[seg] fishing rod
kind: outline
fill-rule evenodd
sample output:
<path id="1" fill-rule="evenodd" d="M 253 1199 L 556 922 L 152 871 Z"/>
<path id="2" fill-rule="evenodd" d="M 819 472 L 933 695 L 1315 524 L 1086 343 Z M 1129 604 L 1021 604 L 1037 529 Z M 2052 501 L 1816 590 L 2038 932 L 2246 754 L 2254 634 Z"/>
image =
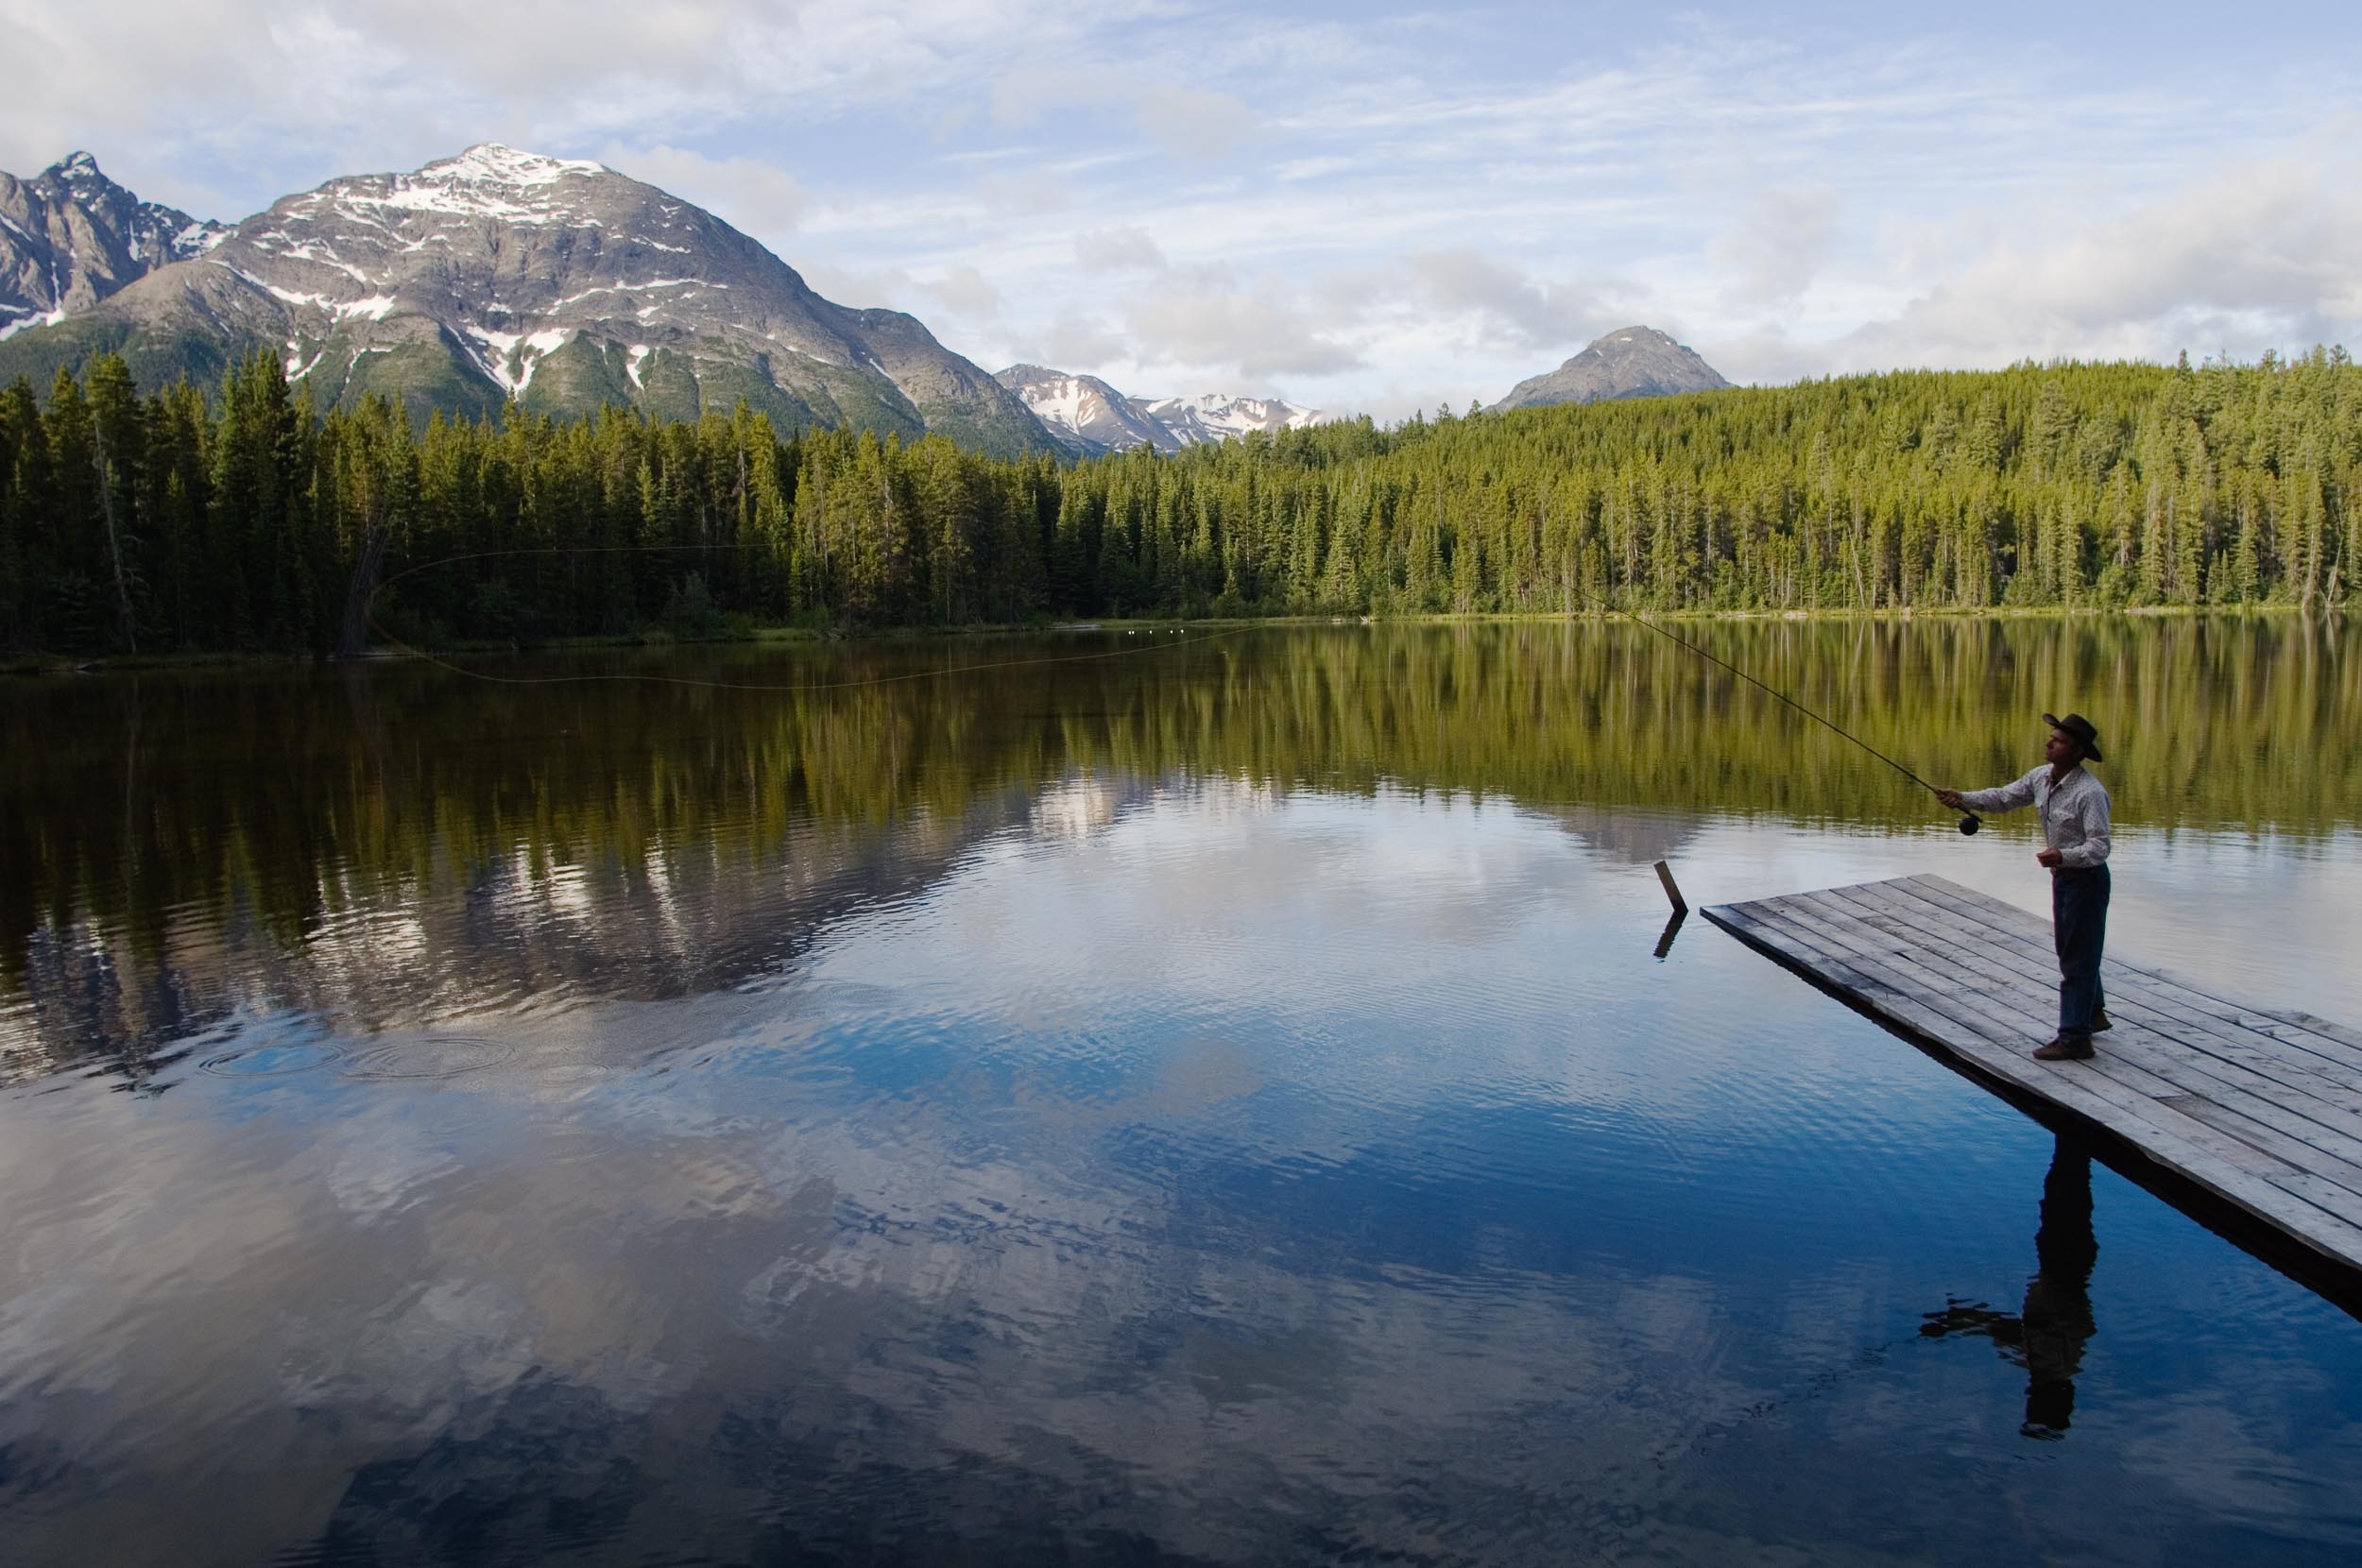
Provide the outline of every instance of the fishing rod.
<path id="1" fill-rule="evenodd" d="M 1723 658 L 1630 610 L 1578 594 L 1589 605 L 1645 627 L 1718 666 L 1827 728 L 1884 762 L 1925 789 L 1936 793 L 1936 788 L 1902 763 L 1825 717 Z M 1981 819 L 1973 811 L 1964 812 L 1957 827 L 1962 835 L 1975 835 L 1982 826 Z"/>

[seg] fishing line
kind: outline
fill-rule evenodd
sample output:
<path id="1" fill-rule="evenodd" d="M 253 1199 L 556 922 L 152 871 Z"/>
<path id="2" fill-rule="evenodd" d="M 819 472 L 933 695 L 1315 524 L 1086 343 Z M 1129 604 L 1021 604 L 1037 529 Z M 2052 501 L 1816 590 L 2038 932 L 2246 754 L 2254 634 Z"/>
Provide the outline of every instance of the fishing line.
<path id="1" fill-rule="evenodd" d="M 1634 612 L 1580 595 L 1596 607 L 1620 616 L 1649 629 L 1717 665 L 1827 728 L 1884 762 L 1931 793 L 1937 789 L 1908 767 L 1820 713 L 1760 680 L 1744 670 Z M 1981 820 L 1974 811 L 1964 813 L 1958 829 L 1964 835 L 1974 835 L 1981 826 Z"/>

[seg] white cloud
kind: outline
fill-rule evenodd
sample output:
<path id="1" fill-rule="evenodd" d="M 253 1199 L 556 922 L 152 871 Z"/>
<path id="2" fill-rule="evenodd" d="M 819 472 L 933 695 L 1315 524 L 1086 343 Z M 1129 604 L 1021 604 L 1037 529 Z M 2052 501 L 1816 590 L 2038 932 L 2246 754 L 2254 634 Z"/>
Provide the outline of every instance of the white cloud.
<path id="1" fill-rule="evenodd" d="M 2329 27 L 2303 59 L 2234 38 L 2198 61 L 2140 31 L 2054 29 L 2037 47 L 1895 21 L 1838 35 L 1706 11 L 1667 26 L 1595 16 L 1580 34 L 1542 9 L 1358 14 L 1349 27 L 1206 0 L 727 3 L 526 0 L 488 10 L 447 0 L 278 5 L 257 0 L 90 0 L 68 20 L 49 0 L 0 0 L 0 54 L 33 60 L 0 124 L 0 166 L 26 172 L 78 145 L 142 194 L 227 217 L 342 172 L 409 167 L 485 138 L 602 161 L 687 196 L 769 243 L 833 298 L 961 315 L 977 349 L 1172 385 L 1240 377 L 1327 407 L 1388 409 L 1492 397 L 1618 324 L 1674 326 L 1726 375 L 1752 380 L 1894 363 L 1995 364 L 2029 354 L 2254 350 L 2362 332 L 2352 121 L 2323 122 L 2321 106 L 2353 102 L 2353 26 Z"/>
<path id="2" fill-rule="evenodd" d="M 1079 373 L 1096 373 L 1103 368 L 1111 369 L 1130 354 L 1130 347 L 1120 332 L 1104 323 L 1073 315 L 1059 317 L 1041 334 L 1038 350 L 1029 355 L 1020 353 L 1017 358 Z"/>
<path id="3" fill-rule="evenodd" d="M 999 315 L 1003 302 L 1000 291 L 973 265 L 958 265 L 949 268 L 933 279 L 923 281 L 921 286 L 947 309 L 956 315 L 972 317 L 987 317 Z"/>
<path id="4" fill-rule="evenodd" d="M 1150 235 L 1139 228 L 1094 230 L 1075 236 L 1073 247 L 1076 264 L 1088 271 L 1163 271 L 1169 264 L 1164 253 Z"/>
<path id="5" fill-rule="evenodd" d="M 1361 366 L 1361 352 L 1344 338 L 1344 324 L 1301 294 L 1274 280 L 1241 281 L 1217 266 L 1175 276 L 1132 296 L 1122 306 L 1122 320 L 1133 343 L 1133 358 L 1262 380 L 1283 376 L 1332 374 Z"/>
<path id="6" fill-rule="evenodd" d="M 2080 221 L 2005 226 L 1977 248 L 1933 259 L 1908 238 L 1894 263 L 1927 273 L 1924 287 L 1843 332 L 1817 341 L 1773 332 L 1752 338 L 1737 358 L 1749 373 L 1779 378 L 1824 370 L 1860 370 L 1909 366 L 1994 366 L 2028 357 L 2168 358 L 2182 350 L 2246 357 L 2345 338 L 2362 325 L 2362 161 L 2324 136 L 2285 156 L 2225 165 L 2161 196 Z"/>
<path id="7" fill-rule="evenodd" d="M 1044 172 L 1035 171 L 986 174 L 975 182 L 974 195 L 985 213 L 993 215 L 1030 217 L 1058 211 L 1070 205 L 1070 197 L 1062 181 Z"/>
<path id="8" fill-rule="evenodd" d="M 1170 152 L 1187 159 L 1209 159 L 1223 157 L 1252 137 L 1258 128 L 1255 115 L 1241 100 L 1226 93 L 1158 84 L 1138 94 L 1136 108 L 1142 127 Z"/>
<path id="9" fill-rule="evenodd" d="M 1777 187 L 1758 193 L 1746 203 L 1731 230 L 1714 239 L 1707 252 L 1719 270 L 1730 278 L 1728 296 L 1739 310 L 1792 306 L 1833 254 L 1840 206 L 1837 196 L 1824 185 Z"/>
<path id="10" fill-rule="evenodd" d="M 899 268 L 844 268 L 822 261 L 798 267 L 809 287 L 831 301 L 854 308 L 887 308 L 915 310 L 926 299 L 928 291 L 911 273 Z"/>
<path id="11" fill-rule="evenodd" d="M 710 210 L 741 230 L 768 240 L 793 233 L 810 202 L 810 193 L 800 180 L 772 162 L 748 155 L 715 158 L 689 149 L 662 144 L 636 147 L 611 142 L 596 156 L 608 166 Z"/>
<path id="12" fill-rule="evenodd" d="M 1467 319 L 1471 343 L 1515 350 L 1551 350 L 1602 327 L 1602 303 L 1595 290 L 1576 284 L 1549 285 L 1534 281 L 1516 267 L 1472 250 L 1414 251 L 1406 262 L 1419 299 L 1428 309 Z"/>

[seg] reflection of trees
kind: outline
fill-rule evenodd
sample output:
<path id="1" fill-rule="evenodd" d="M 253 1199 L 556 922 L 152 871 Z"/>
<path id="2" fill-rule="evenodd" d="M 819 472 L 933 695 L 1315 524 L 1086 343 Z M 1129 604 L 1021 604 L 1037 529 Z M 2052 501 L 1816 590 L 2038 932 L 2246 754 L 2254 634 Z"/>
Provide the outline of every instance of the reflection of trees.
<path id="1" fill-rule="evenodd" d="M 389 911 L 422 926 L 419 965 L 461 984 L 495 953 L 544 951 L 579 929 L 575 964 L 645 964 L 688 988 L 727 968 L 644 959 L 671 940 L 710 955 L 710 933 L 669 937 L 665 900 L 682 878 L 710 880 L 718 909 L 775 907 L 747 890 L 807 877 L 860 883 L 863 863 L 922 864 L 1016 817 L 1055 780 L 1220 775 L 1275 790 L 1442 789 L 1507 797 L 1559 816 L 1609 849 L 1654 860 L 1660 841 L 1615 826 L 1636 807 L 1669 824 L 1704 812 L 1772 812 L 1816 820 L 1927 822 L 1919 792 L 1840 739 L 1669 643 L 1628 623 L 1531 623 L 1203 633 L 1131 656 L 809 690 L 717 690 L 654 684 L 487 685 L 408 665 L 329 673 L 295 668 L 9 683 L 0 700 L 0 1001 L 33 1010 L 36 1032 L 129 1041 L 170 1037 L 205 1008 L 187 986 L 225 939 L 286 955 L 331 950 L 346 929 L 381 923 L 349 985 L 386 972 Z M 1948 777 L 1997 776 L 2024 762 L 2040 711 L 2066 703 L 2101 720 L 2122 820 L 2319 832 L 2348 821 L 2362 792 L 2362 689 L 2353 628 L 2287 619 L 1712 622 L 1684 633 L 1854 728 L 1874 745 Z M 505 673 L 656 672 L 764 684 L 839 683 L 1021 657 L 1036 645 L 999 640 L 601 656 L 489 665 Z"/>
<path id="2" fill-rule="evenodd" d="M 2060 1134 L 2045 1180 L 2036 1239 L 2037 1271 L 2029 1282 L 2020 1314 L 2012 1315 L 1980 1304 L 1951 1302 L 1943 1312 L 1928 1314 L 1920 1332 L 1930 1338 L 1960 1335 L 1990 1337 L 2011 1361 L 2027 1368 L 2025 1435 L 2054 1440 L 2068 1430 L 2075 1402 L 2075 1382 L 2086 1342 L 2096 1331 L 2088 1286 L 2098 1250 L 2093 1225 L 2090 1153 L 2079 1144 Z"/>

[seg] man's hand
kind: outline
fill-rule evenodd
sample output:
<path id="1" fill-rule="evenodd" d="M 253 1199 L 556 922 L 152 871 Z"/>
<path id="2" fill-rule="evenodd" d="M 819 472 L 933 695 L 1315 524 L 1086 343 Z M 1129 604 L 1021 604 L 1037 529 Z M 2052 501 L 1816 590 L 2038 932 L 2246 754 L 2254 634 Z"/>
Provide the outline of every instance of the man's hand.
<path id="1" fill-rule="evenodd" d="M 2062 865 L 2062 853 L 2055 848 L 2045 847 L 2036 852 L 2037 862 L 2045 867 L 2056 869 Z"/>
<path id="2" fill-rule="evenodd" d="M 1950 810 L 1966 810 L 1960 791 L 1952 789 L 1937 789 L 1933 792 L 1940 804 Z"/>

